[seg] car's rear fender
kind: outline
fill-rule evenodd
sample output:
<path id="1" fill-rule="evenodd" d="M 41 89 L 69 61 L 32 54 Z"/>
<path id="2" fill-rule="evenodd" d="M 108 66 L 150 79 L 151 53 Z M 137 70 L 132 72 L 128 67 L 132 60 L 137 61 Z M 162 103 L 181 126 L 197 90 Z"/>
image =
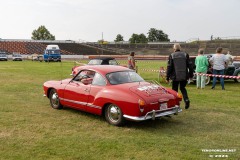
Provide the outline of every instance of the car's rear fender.
<path id="1" fill-rule="evenodd" d="M 116 92 L 112 91 L 110 92 L 102 92 L 96 95 L 93 103 L 97 106 L 100 106 L 102 109 L 101 113 L 103 114 L 106 107 L 110 104 L 115 104 L 120 107 L 124 115 L 125 114 L 130 114 L 140 111 L 138 105 L 138 100 L 141 98 L 136 95 L 130 94 L 130 93 L 128 94 L 121 92 L 118 91 L 117 95 Z M 130 106 L 133 109 L 129 109 Z"/>

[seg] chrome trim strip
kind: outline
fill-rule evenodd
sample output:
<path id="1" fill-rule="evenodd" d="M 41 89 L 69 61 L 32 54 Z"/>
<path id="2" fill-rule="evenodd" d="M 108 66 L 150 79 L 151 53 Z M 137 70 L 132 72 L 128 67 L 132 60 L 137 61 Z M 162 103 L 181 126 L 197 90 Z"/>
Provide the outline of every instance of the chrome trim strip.
<path id="1" fill-rule="evenodd" d="M 89 107 L 98 109 L 102 109 L 102 107 L 91 104 L 85 102 L 81 102 L 67 99 L 63 98 L 58 98 L 61 100 L 73 103 L 87 106 Z"/>
<path id="2" fill-rule="evenodd" d="M 102 109 L 102 107 L 91 104 L 87 104 L 88 107 L 97 108 L 98 109 Z"/>
<path id="3" fill-rule="evenodd" d="M 149 112 L 144 116 L 139 117 L 126 115 L 123 115 L 124 118 L 135 121 L 142 121 L 150 119 L 154 119 L 153 120 L 156 118 L 165 116 L 175 114 L 175 115 L 179 113 L 180 112 L 182 112 L 182 109 L 179 107 L 181 106 L 175 105 L 175 107 L 170 108 L 172 109 L 160 110 L 154 110 Z"/>

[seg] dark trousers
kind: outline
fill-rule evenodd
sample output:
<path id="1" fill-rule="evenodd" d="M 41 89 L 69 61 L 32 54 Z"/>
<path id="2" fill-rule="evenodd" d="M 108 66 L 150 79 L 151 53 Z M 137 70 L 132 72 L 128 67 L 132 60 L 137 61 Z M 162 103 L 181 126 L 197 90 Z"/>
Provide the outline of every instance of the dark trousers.
<path id="1" fill-rule="evenodd" d="M 188 81 L 173 81 L 172 84 L 172 89 L 176 91 L 177 93 L 178 91 L 178 87 L 180 84 L 180 90 L 183 96 L 184 101 L 187 102 L 185 101 L 189 100 L 186 88 L 185 89 L 187 82 Z"/>
<path id="2" fill-rule="evenodd" d="M 224 75 L 224 70 L 217 70 L 213 69 L 213 75 Z M 217 77 L 213 77 L 213 81 L 212 88 L 215 88 Z M 220 84 L 221 82 L 222 89 L 224 89 L 224 79 L 222 76 L 220 79 Z"/>

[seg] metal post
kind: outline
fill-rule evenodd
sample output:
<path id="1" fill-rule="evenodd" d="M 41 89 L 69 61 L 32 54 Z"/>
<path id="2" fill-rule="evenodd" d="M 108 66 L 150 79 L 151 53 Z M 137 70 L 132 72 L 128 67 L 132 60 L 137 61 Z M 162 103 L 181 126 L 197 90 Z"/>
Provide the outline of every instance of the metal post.
<path id="1" fill-rule="evenodd" d="M 102 56 L 103 54 L 103 31 L 102 33 Z"/>

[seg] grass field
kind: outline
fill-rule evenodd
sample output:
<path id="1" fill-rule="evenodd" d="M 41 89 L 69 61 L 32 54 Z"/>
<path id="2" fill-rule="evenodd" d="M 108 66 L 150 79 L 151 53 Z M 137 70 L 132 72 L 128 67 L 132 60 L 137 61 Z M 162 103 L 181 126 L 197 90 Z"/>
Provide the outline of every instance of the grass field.
<path id="1" fill-rule="evenodd" d="M 43 96 L 43 92 L 42 85 L 45 81 L 54 79 L 58 80 L 71 77 L 69 75 L 74 62 L 50 63 L 26 61 L 20 62 L 12 62 L 0 62 L 0 153 L 0 159 L 16 159 L 20 160 L 35 159 L 62 159 L 66 160 L 81 159 L 85 160 L 98 159 L 102 159 L 153 160 L 179 160 L 232 159 L 230 160 L 240 159 L 240 84 L 229 80 L 225 82 L 226 91 L 222 91 L 219 82 L 215 90 L 211 90 L 209 85 L 205 90 L 197 90 L 194 84 L 187 86 L 188 91 L 191 102 L 191 107 L 178 115 L 171 118 L 164 118 L 153 121 L 152 120 L 138 123 L 134 122 L 130 122 L 123 127 L 117 127 L 109 125 L 102 117 L 66 108 L 62 110 L 55 110 L 50 107 L 49 100 Z M 154 61 L 138 61 L 139 69 L 143 68 L 150 69 L 159 69 L 160 66 L 166 66 L 166 62 Z M 158 80 L 158 74 L 153 72 L 147 72 L 139 71 L 142 77 L 149 80 Z M 232 149 L 233 152 L 204 152 L 203 149 Z M 163 83 L 163 86 L 170 87 L 169 85 Z M 218 158 L 224 156 L 228 156 L 228 158 Z M 125 61 L 120 61 L 122 65 Z"/>

